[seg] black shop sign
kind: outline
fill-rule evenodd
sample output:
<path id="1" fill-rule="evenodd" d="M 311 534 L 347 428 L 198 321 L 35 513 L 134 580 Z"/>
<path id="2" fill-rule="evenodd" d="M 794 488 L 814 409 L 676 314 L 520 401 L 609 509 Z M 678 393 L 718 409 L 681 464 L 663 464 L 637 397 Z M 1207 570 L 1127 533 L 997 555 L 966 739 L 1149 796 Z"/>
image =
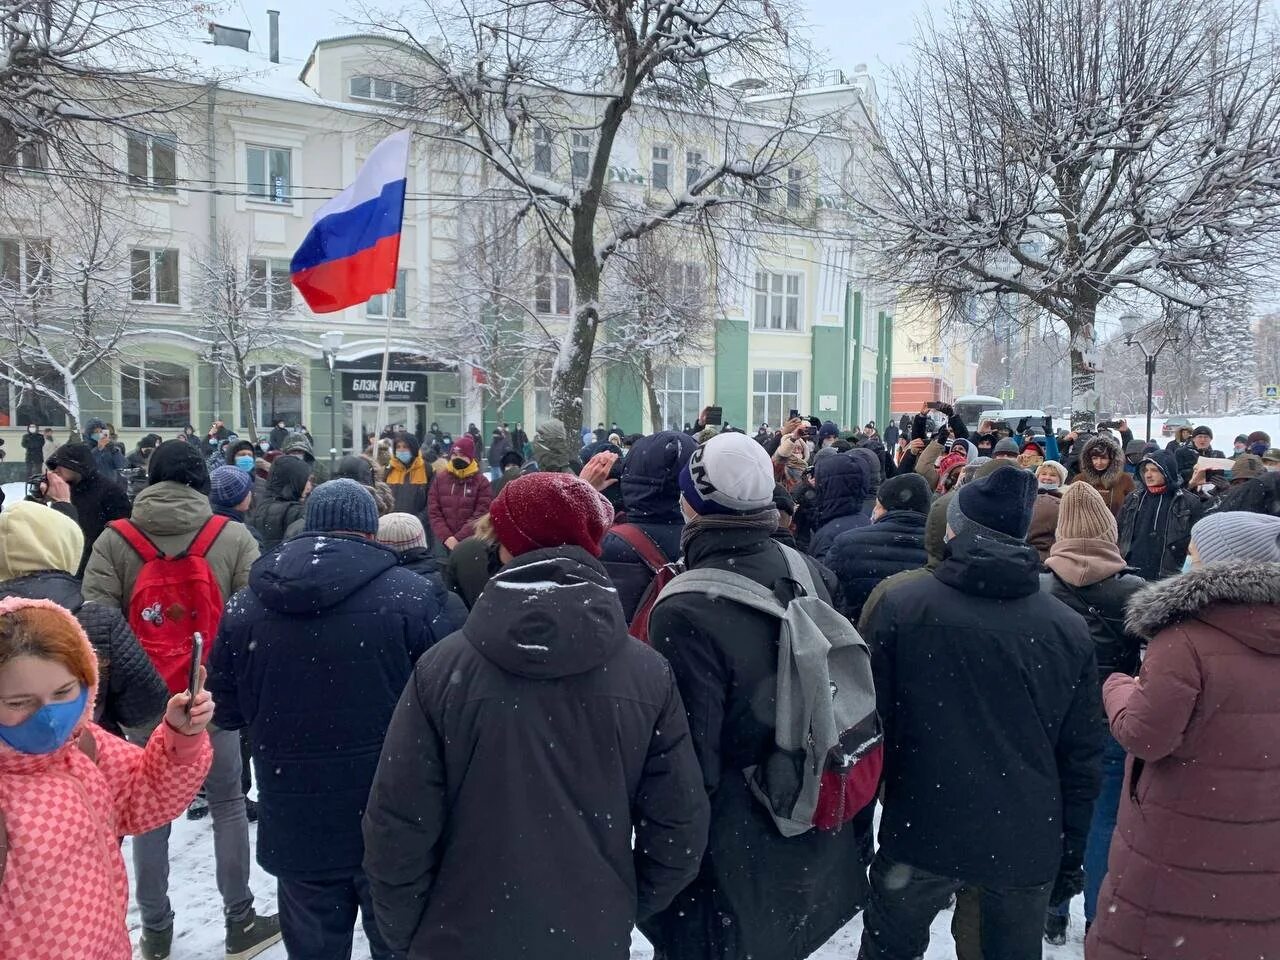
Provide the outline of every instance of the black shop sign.
<path id="1" fill-rule="evenodd" d="M 428 398 L 428 379 L 425 373 L 393 372 L 388 372 L 385 398 L 387 402 L 406 403 L 425 403 Z M 368 372 L 356 372 L 342 371 L 342 401 L 371 401 L 376 402 L 380 399 L 381 377 L 380 371 Z"/>

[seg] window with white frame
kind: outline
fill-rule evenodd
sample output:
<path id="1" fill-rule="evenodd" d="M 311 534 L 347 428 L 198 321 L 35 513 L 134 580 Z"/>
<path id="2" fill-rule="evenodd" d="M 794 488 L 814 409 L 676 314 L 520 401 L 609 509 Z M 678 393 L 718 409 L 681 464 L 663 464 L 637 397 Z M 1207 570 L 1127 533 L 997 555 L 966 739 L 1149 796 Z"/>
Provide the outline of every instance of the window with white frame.
<path id="1" fill-rule="evenodd" d="M 706 290 L 702 264 L 695 262 L 673 262 L 668 265 L 667 276 L 667 285 L 673 303 L 689 306 L 704 302 L 706 298 Z"/>
<path id="2" fill-rule="evenodd" d="M 303 423 L 302 406 L 302 372 L 298 366 L 251 367 L 250 376 L 255 378 L 251 392 L 254 404 L 255 419 L 260 432 L 282 419 L 288 426 Z"/>
<path id="3" fill-rule="evenodd" d="M 534 378 L 534 393 L 536 417 L 538 424 L 552 418 L 551 391 L 551 358 L 547 357 L 539 366 Z M 582 396 L 582 423 L 589 426 L 592 422 L 593 400 L 592 378 L 588 376 Z"/>
<path id="4" fill-rule="evenodd" d="M 654 145 L 652 149 L 651 184 L 654 189 L 661 190 L 669 190 L 671 182 L 671 147 L 663 145 Z"/>
<path id="5" fill-rule="evenodd" d="M 538 314 L 568 316 L 572 308 L 572 286 L 571 277 L 568 267 L 559 256 L 547 248 L 540 248 L 535 255 L 534 308 Z"/>
<path id="6" fill-rule="evenodd" d="M 248 301 L 252 308 L 268 312 L 282 312 L 291 309 L 293 305 L 293 296 L 289 261 L 264 258 L 249 258 L 249 278 Z"/>
<path id="7" fill-rule="evenodd" d="M 533 166 L 536 173 L 544 175 L 551 175 L 553 168 L 553 151 L 552 136 L 550 130 L 542 124 L 536 124 L 533 129 Z"/>
<path id="8" fill-rule="evenodd" d="M 127 135 L 127 179 L 130 184 L 162 192 L 176 193 L 176 140 L 171 136 L 140 131 L 130 131 Z"/>
<path id="9" fill-rule="evenodd" d="M 120 372 L 121 423 L 126 429 L 180 429 L 191 420 L 190 369 L 185 365 L 156 361 L 147 361 L 140 364 L 121 364 Z"/>
<path id="10" fill-rule="evenodd" d="M 50 240 L 41 238 L 0 238 L 0 297 L 37 298 L 48 294 L 52 281 L 52 245 Z"/>
<path id="11" fill-rule="evenodd" d="M 408 85 L 398 81 L 369 76 L 352 76 L 349 81 L 349 94 L 351 98 L 391 104 L 408 104 L 412 98 L 412 88 Z"/>
<path id="12" fill-rule="evenodd" d="M 366 306 L 366 316 L 377 318 L 387 318 L 390 310 L 390 317 L 400 319 L 407 318 L 407 301 L 408 271 L 404 269 L 398 269 L 396 275 L 396 287 L 388 293 L 375 295 L 368 300 Z"/>
<path id="13" fill-rule="evenodd" d="M 755 278 L 754 299 L 754 330 L 799 331 L 803 329 L 802 312 L 803 285 L 801 273 L 758 271 Z"/>
<path id="14" fill-rule="evenodd" d="M 786 205 L 789 210 L 800 210 L 803 204 L 804 190 L 804 171 L 797 167 L 790 167 L 787 172 L 786 195 Z"/>
<path id="15" fill-rule="evenodd" d="M 15 167 L 20 174 L 38 174 L 46 172 L 48 167 L 48 153 L 44 143 L 37 141 L 28 141 L 14 146 L 12 141 L 0 149 L 0 165 Z"/>
<path id="16" fill-rule="evenodd" d="M 685 156 L 685 180 L 686 190 L 691 190 L 704 173 L 704 158 L 701 152 L 693 150 L 687 150 Z"/>
<path id="17" fill-rule="evenodd" d="M 172 305 L 179 305 L 179 251 L 175 249 L 131 249 L 131 271 L 130 297 L 133 302 Z"/>
<path id="18" fill-rule="evenodd" d="M 590 170 L 592 139 L 590 133 L 574 132 L 571 138 L 571 173 L 575 182 L 586 180 Z"/>
<path id="19" fill-rule="evenodd" d="M 291 203 L 292 165 L 292 150 L 288 148 L 250 145 L 246 147 L 246 165 L 249 197 L 254 200 L 284 204 Z"/>
<path id="20" fill-rule="evenodd" d="M 753 375 L 752 424 L 768 423 L 775 428 L 783 424 L 790 410 L 799 409 L 800 371 L 780 370 L 754 370 Z"/>
<path id="21" fill-rule="evenodd" d="M 4 382 L 0 384 L 0 421 L 7 425 L 24 427 L 29 424 L 60 427 L 66 425 L 66 412 L 54 399 L 35 389 Z M 40 385 L 57 394 L 63 394 L 65 387 L 62 377 L 47 364 L 32 362 L 23 362 L 17 365 L 21 377 Z"/>
<path id="22" fill-rule="evenodd" d="M 664 368 L 657 372 L 655 386 L 662 417 L 663 424 L 666 429 L 679 431 L 696 422 L 703 408 L 702 395 L 702 367 L 679 367 L 673 366 Z"/>

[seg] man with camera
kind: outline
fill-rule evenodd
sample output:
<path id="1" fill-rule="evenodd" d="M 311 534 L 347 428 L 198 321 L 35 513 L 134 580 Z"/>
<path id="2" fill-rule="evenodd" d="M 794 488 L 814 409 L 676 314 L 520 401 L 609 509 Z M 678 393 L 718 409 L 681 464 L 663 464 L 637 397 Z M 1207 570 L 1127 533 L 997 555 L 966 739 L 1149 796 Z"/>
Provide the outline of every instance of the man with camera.
<path id="1" fill-rule="evenodd" d="M 131 508 L 127 495 L 115 481 L 104 477 L 97 469 L 92 448 L 85 443 L 73 442 L 60 446 L 46 462 L 47 474 L 32 477 L 28 482 L 28 498 L 40 502 L 46 502 L 73 517 L 81 528 L 84 538 L 84 548 L 76 576 L 82 576 L 94 543 L 112 520 L 130 517 Z"/>

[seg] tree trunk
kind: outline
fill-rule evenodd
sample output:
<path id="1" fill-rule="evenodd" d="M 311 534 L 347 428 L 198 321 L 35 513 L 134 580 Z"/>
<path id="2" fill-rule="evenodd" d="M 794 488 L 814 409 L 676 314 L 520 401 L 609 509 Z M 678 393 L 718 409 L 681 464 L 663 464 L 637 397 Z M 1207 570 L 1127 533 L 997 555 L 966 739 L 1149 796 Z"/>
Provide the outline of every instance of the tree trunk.
<path id="1" fill-rule="evenodd" d="M 592 254 L 592 264 L 580 269 L 575 277 L 575 290 L 578 305 L 554 367 L 551 385 L 551 404 L 553 416 L 562 421 L 571 442 L 580 435 L 583 424 L 583 397 L 589 373 L 599 319 L 598 305 L 599 273 Z"/>
<path id="2" fill-rule="evenodd" d="M 256 448 L 259 441 L 256 417 L 256 412 L 253 402 L 252 391 L 242 375 L 241 382 L 241 400 L 245 423 L 248 427 L 249 438 Z"/>
<path id="3" fill-rule="evenodd" d="M 1097 305 L 1081 305 L 1069 327 L 1071 335 L 1070 351 L 1071 363 L 1071 429 L 1077 431 L 1092 430 L 1096 424 L 1098 401 L 1096 390 L 1096 345 L 1094 323 Z"/>
<path id="4" fill-rule="evenodd" d="M 654 434 L 663 431 L 665 427 L 663 416 L 656 390 L 654 373 L 651 358 L 646 354 L 642 361 L 642 379 L 645 387 L 650 413 L 651 430 Z"/>
<path id="5" fill-rule="evenodd" d="M 72 438 L 76 440 L 81 432 L 81 412 L 77 386 L 73 377 L 64 375 L 66 403 L 65 409 Z"/>

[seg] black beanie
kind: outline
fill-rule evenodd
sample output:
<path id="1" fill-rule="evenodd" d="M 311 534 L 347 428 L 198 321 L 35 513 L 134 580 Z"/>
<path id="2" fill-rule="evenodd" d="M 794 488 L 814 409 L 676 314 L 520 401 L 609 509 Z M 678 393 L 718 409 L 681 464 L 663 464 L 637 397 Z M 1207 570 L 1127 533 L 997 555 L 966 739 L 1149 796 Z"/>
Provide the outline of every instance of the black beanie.
<path id="1" fill-rule="evenodd" d="M 947 521 L 954 534 L 1001 535 L 1017 540 L 1025 539 L 1030 525 L 1037 488 L 1036 476 L 1029 471 L 1018 469 L 997 470 L 985 477 L 976 479 L 960 488 L 948 506 Z"/>
<path id="2" fill-rule="evenodd" d="M 180 483 L 207 495 L 210 488 L 210 478 L 205 460 L 187 441 L 174 439 L 161 443 L 150 458 L 148 466 L 148 483 L 153 484 L 166 481 Z"/>
<path id="3" fill-rule="evenodd" d="M 927 480 L 919 474 L 912 472 L 894 476 L 883 482 L 878 491 L 876 499 L 886 511 L 912 511 L 927 516 L 932 503 L 932 495 Z"/>
<path id="4" fill-rule="evenodd" d="M 372 487 L 375 481 L 372 463 L 363 457 L 355 455 L 348 455 L 341 458 L 337 463 L 336 468 L 331 479 L 347 478 L 367 487 Z"/>
<path id="5" fill-rule="evenodd" d="M 46 465 L 51 470 L 61 466 L 74 471 L 80 475 L 82 479 L 87 479 L 97 473 L 91 446 L 82 442 L 77 441 L 64 444 L 56 449 L 52 456 L 48 458 Z"/>
<path id="6" fill-rule="evenodd" d="M 1192 436 L 1206 436 L 1212 439 L 1213 437 L 1213 431 L 1206 425 L 1199 425 L 1192 432 Z"/>

